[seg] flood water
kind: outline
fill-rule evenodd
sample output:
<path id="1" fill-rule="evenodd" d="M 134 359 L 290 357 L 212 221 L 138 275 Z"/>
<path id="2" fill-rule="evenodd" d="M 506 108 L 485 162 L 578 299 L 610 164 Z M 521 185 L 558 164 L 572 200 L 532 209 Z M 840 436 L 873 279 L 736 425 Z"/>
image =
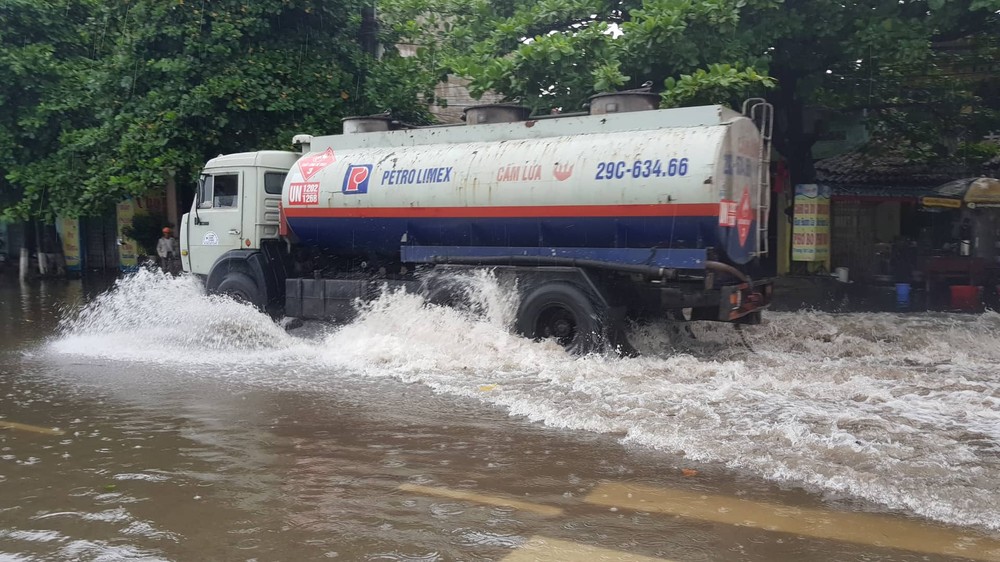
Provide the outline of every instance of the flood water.
<path id="1" fill-rule="evenodd" d="M 507 330 L 517 304 L 511 293 L 484 275 L 467 280 L 480 308 L 476 315 L 430 306 L 414 295 L 386 294 L 347 326 L 312 324 L 287 332 L 267 317 L 237 302 L 205 296 L 196 281 L 143 271 L 114 285 L 48 281 L 22 285 L 0 276 L 0 561 L 69 560 L 709 560 L 1000 560 L 1000 315 L 774 312 L 742 335 L 723 325 L 693 325 L 694 339 L 678 336 L 665 326 L 638 326 L 632 338 L 642 358 L 570 357 L 552 343 L 524 341 Z"/>

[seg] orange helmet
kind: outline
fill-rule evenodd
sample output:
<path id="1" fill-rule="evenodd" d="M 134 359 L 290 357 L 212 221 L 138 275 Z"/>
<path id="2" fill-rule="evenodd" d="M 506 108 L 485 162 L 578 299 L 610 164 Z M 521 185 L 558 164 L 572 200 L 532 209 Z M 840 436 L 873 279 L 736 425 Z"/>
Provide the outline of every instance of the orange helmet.
<path id="1" fill-rule="evenodd" d="M 162 230 L 163 233 L 167 234 L 171 233 L 171 228 L 169 227 L 164 227 Z"/>

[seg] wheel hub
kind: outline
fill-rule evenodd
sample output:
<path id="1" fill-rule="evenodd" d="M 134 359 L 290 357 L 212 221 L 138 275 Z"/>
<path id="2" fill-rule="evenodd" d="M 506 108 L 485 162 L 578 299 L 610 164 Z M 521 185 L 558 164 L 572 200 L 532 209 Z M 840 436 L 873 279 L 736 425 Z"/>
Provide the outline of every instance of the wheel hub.
<path id="1" fill-rule="evenodd" d="M 571 336 L 573 329 L 573 324 L 568 319 L 560 318 L 553 322 L 552 329 L 554 336 L 561 338 Z"/>
<path id="2" fill-rule="evenodd" d="M 555 338 L 563 345 L 567 344 L 575 336 L 577 327 L 577 322 L 571 311 L 561 308 L 553 308 L 544 312 L 539 318 L 537 332 L 547 338 Z"/>

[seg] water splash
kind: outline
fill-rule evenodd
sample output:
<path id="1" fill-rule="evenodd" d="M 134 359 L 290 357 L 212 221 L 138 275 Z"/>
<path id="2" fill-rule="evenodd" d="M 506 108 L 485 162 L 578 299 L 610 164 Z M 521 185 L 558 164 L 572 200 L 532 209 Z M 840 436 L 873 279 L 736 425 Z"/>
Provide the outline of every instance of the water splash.
<path id="1" fill-rule="evenodd" d="M 646 355 L 631 360 L 605 356 L 571 357 L 552 342 L 532 342 L 509 333 L 517 302 L 512 291 L 481 272 L 463 278 L 471 304 L 465 312 L 429 304 L 417 295 L 388 291 L 364 306 L 354 323 L 322 331 L 310 340 L 289 336 L 267 317 L 229 299 L 208 297 L 193 279 L 140 271 L 88 305 L 65 325 L 52 347 L 58 352 L 189 365 L 209 363 L 228 367 L 204 376 L 230 376 L 233 371 L 252 384 L 303 385 L 318 391 L 336 377 L 392 379 L 425 385 L 440 393 L 469 397 L 550 426 L 622 435 L 625 443 L 663 450 L 698 461 L 718 463 L 776 481 L 796 483 L 834 496 L 858 497 L 950 523 L 1000 530 L 1000 509 L 994 499 L 1000 471 L 1000 315 L 768 313 L 765 325 L 747 330 L 755 354 L 748 352 L 730 325 L 696 324 L 695 339 L 671 336 L 663 323 L 637 327 L 632 339 Z M 277 364 L 289 367 L 281 370 L 249 367 Z"/>
<path id="2" fill-rule="evenodd" d="M 290 336 L 269 318 L 250 306 L 222 296 L 209 296 L 196 278 L 189 276 L 173 277 L 157 270 L 144 268 L 118 282 L 110 289 L 82 307 L 76 315 L 67 315 L 60 324 L 60 337 L 51 344 L 57 351 L 119 359 L 160 362 L 173 361 L 192 363 L 225 363 L 250 359 L 276 359 L 274 352 L 288 351 L 302 343 Z"/>

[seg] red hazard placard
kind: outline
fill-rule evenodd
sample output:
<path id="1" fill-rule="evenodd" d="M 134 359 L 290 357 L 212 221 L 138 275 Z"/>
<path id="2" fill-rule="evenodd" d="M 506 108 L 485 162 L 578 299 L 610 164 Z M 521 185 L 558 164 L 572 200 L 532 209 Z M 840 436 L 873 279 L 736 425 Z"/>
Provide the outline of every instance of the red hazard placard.
<path id="1" fill-rule="evenodd" d="M 297 205 L 314 205 L 319 203 L 320 184 L 317 182 L 291 182 L 289 185 L 288 203 L 290 206 Z"/>
<path id="2" fill-rule="evenodd" d="M 298 165 L 304 180 L 309 180 L 320 171 L 336 161 L 334 152 L 330 147 L 325 152 L 309 155 L 304 157 L 298 161 Z"/>
<path id="3" fill-rule="evenodd" d="M 739 240 L 741 246 L 745 246 L 751 227 L 753 219 L 753 214 L 751 206 L 749 190 L 745 187 L 742 196 L 737 208 L 736 215 L 736 223 Z"/>
<path id="4" fill-rule="evenodd" d="M 732 227 L 736 226 L 737 201 L 722 199 L 720 201 L 719 222 L 719 226 L 728 227 Z"/>

